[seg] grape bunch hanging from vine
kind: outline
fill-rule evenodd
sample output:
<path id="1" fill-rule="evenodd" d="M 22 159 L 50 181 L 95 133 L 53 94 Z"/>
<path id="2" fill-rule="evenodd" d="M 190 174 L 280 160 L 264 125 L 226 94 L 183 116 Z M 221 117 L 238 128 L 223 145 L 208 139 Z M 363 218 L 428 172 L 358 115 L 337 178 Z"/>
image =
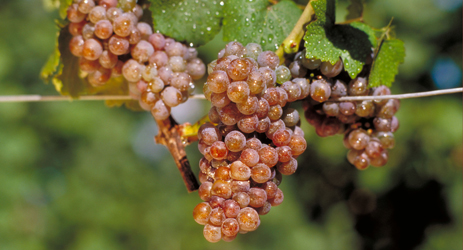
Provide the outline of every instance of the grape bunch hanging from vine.
<path id="1" fill-rule="evenodd" d="M 236 0 L 228 1 L 184 1 L 86 0 L 68 1 L 62 0 L 60 6 L 62 17 L 56 50 L 42 72 L 43 78 L 52 82 L 60 93 L 75 98 L 85 95 L 129 95 L 131 100 L 107 101 L 108 106 L 126 105 L 129 109 L 150 111 L 160 130 L 155 139 L 169 149 L 189 191 L 197 190 L 202 201 L 193 210 L 194 220 L 204 226 L 204 236 L 209 242 L 231 241 L 239 234 L 256 230 L 260 223 L 260 215 L 268 214 L 271 208 L 282 203 L 284 196 L 279 186 L 283 176 L 295 173 L 298 167 L 297 157 L 307 148 L 297 103 L 302 103 L 305 120 L 314 127 L 320 137 L 344 134 L 343 143 L 348 150 L 347 159 L 355 167 L 362 170 L 369 166 L 382 167 L 388 162 L 388 150 L 394 147 L 394 133 L 400 125 L 394 115 L 399 109 L 399 100 L 380 98 L 391 94 L 389 88 L 405 55 L 403 43 L 392 36 L 391 26 L 379 29 L 372 28 L 362 21 L 362 1 L 353 1 L 346 22 L 335 23 L 335 0 L 312 0 L 302 9 L 292 1 L 282 1 L 273 4 L 263 0 L 253 1 Z M 177 124 L 170 112 L 172 108 L 188 108 L 181 105 L 194 94 L 194 89 L 206 73 L 206 68 L 208 75 L 203 86 L 204 98 L 212 103 L 209 114 L 195 124 Z M 221 30 L 228 44 L 207 67 L 200 58 L 194 46 L 204 45 Z M 198 148 L 203 157 L 199 162 L 199 186 L 186 157 L 185 146 L 195 140 L 199 141 Z M 348 99 L 353 97 L 360 97 L 359 101 Z"/>

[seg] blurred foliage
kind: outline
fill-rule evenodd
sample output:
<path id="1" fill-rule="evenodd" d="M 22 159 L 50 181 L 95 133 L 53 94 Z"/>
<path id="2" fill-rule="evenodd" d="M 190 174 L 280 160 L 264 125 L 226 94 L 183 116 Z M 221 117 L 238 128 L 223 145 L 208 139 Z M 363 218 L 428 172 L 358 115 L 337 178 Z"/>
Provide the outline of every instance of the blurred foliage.
<path id="1" fill-rule="evenodd" d="M 359 172 L 347 163 L 341 137 L 319 138 L 306 123 L 302 123 L 309 144 L 307 152 L 299 160 L 299 170 L 295 175 L 284 178 L 282 188 L 285 194 L 285 202 L 262 218 L 262 225 L 257 231 L 239 236 L 234 242 L 210 244 L 203 239 L 201 227 L 192 220 L 192 209 L 200 200 L 196 193 L 188 194 L 173 161 L 163 148 L 153 143 L 156 127 L 149 114 L 119 108 L 109 109 L 101 102 L 29 103 L 0 103 L 0 245 L 2 250 L 25 249 L 31 250 L 52 249 L 88 250 L 99 249 L 344 249 L 462 249 L 462 99 L 460 94 L 402 101 L 398 117 L 402 125 L 396 134 L 396 148 L 390 151 L 390 162 L 384 167 Z M 440 57 L 450 57 L 461 70 L 462 5 L 452 9 L 439 9 L 438 0 L 366 1 L 365 20 L 375 27 L 384 27 L 393 16 L 396 35 L 406 43 L 406 58 L 394 85 L 393 93 L 430 90 L 435 88 L 430 73 L 434 63 Z M 3 0 L 0 11 L 0 95 L 33 94 L 56 94 L 52 85 L 44 85 L 39 78 L 40 69 L 53 49 L 56 30 L 54 20 L 59 13 L 45 11 L 41 1 Z M 188 111 L 177 110 L 176 116 L 193 122 L 207 112 L 207 103 L 193 100 Z M 200 49 L 200 55 L 207 62 L 212 60 L 223 44 L 220 36 Z M 186 149 L 195 171 L 200 157 L 194 144 Z M 349 1 L 339 1 L 339 20 L 346 16 Z"/>

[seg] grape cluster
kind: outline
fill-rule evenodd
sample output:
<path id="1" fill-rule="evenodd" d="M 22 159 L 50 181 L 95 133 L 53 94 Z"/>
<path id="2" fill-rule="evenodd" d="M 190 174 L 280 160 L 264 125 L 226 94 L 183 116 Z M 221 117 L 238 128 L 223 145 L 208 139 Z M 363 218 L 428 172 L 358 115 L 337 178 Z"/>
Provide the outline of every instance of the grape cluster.
<path id="1" fill-rule="evenodd" d="M 378 167 L 386 165 L 388 158 L 388 150 L 394 147 L 395 142 L 393 133 L 398 129 L 399 125 L 398 119 L 393 115 L 398 111 L 400 104 L 398 100 L 391 99 L 387 100 L 344 101 L 342 102 L 330 101 L 330 98 L 337 98 L 345 96 L 370 96 L 391 95 L 390 89 L 385 86 L 374 88 L 368 88 L 368 74 L 372 60 L 367 64 L 357 78 L 351 79 L 347 72 L 343 70 L 343 64 L 341 59 L 333 65 L 328 62 L 323 62 L 317 59 L 305 59 L 305 51 L 297 53 L 289 68 L 293 77 L 306 77 L 311 80 L 310 89 L 310 97 L 303 102 L 306 120 L 315 127 L 316 133 L 322 137 L 338 134 L 344 134 L 344 145 L 349 151 L 347 155 L 348 161 L 357 168 L 363 170 L 370 165 Z"/>
<path id="2" fill-rule="evenodd" d="M 71 53 L 79 58 L 80 69 L 87 78 L 89 83 L 95 87 L 103 86 L 113 77 L 123 76 L 129 83 L 129 91 L 132 97 L 138 100 L 141 107 L 146 110 L 150 111 L 155 119 L 160 120 L 168 118 L 170 114 L 170 109 L 186 101 L 193 92 L 194 88 L 193 80 L 200 79 L 205 73 L 206 68 L 204 64 L 197 56 L 197 51 L 159 33 L 153 33 L 152 27 L 148 23 L 140 21 L 143 15 L 143 10 L 141 6 L 136 4 L 136 0 L 107 0 L 74 0 L 67 10 L 67 17 L 71 23 L 69 25 L 69 31 L 73 36 L 69 45 Z"/>
<path id="3" fill-rule="evenodd" d="M 204 156 L 199 162 L 200 172 L 199 177 L 201 185 L 198 191 L 203 202 L 194 207 L 193 216 L 196 222 L 204 226 L 203 234 L 207 241 L 213 242 L 233 240 L 238 234 L 256 230 L 260 224 L 260 216 L 269 213 L 271 207 L 281 204 L 284 198 L 283 192 L 278 188 L 283 175 L 290 175 L 296 171 L 298 164 L 295 158 L 304 152 L 307 146 L 303 132 L 299 127 L 299 114 L 297 110 L 289 107 L 290 103 L 307 97 L 309 93 L 309 83 L 304 77 L 290 81 L 291 75 L 287 67 L 279 65 L 279 57 L 272 51 L 263 51 L 259 44 L 250 43 L 245 47 L 237 42 L 230 42 L 219 54 L 219 59 L 208 65 L 209 76 L 203 88 L 205 96 L 212 104 L 209 114 L 210 122 L 201 126 L 198 132 L 199 150 Z M 277 81 L 282 86 L 277 86 Z"/>

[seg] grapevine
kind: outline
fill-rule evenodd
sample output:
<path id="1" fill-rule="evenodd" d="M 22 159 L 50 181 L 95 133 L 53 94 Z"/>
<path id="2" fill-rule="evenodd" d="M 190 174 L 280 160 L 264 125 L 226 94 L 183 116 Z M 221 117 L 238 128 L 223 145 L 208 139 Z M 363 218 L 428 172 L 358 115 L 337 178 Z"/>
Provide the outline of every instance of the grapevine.
<path id="1" fill-rule="evenodd" d="M 209 242 L 232 241 L 239 235 L 257 230 L 261 225 L 261 217 L 283 202 L 284 193 L 280 186 L 284 175 L 297 174 L 298 169 L 311 167 L 299 164 L 298 159 L 307 149 L 306 135 L 301 127 L 304 122 L 312 125 L 317 135 L 323 137 L 341 135 L 339 142 L 346 147 L 346 160 L 357 170 L 388 165 L 389 151 L 395 147 L 394 133 L 399 129 L 399 120 L 395 115 L 400 109 L 400 99 L 417 97 L 421 94 L 393 95 L 390 88 L 405 56 L 404 43 L 394 36 L 391 24 L 379 30 L 363 22 L 362 13 L 351 13 L 345 22 L 335 22 L 335 0 L 312 0 L 302 7 L 291 1 L 250 1 L 238 14 L 231 9 L 239 0 L 227 2 L 213 1 L 203 16 L 185 11 L 185 25 L 180 29 L 172 28 L 165 19 L 172 17 L 171 24 L 180 22 L 179 8 L 187 8 L 188 1 L 167 5 L 163 1 L 133 0 L 59 0 L 61 18 L 58 22 L 57 48 L 42 72 L 42 79 L 51 82 L 62 96 L 20 96 L 0 97 L 0 102 L 20 101 L 105 100 L 108 106 L 124 105 L 129 109 L 150 112 L 159 130 L 154 142 L 166 146 L 174 159 L 189 193 L 197 190 L 201 201 L 193 209 L 193 220 L 202 226 L 204 238 Z M 189 109 L 184 103 L 190 98 L 205 99 L 210 105 L 208 113 L 195 124 L 179 124 L 171 114 L 172 109 Z M 227 44 L 207 66 L 201 59 L 196 48 L 206 44 L 221 30 Z M 202 158 L 190 165 L 185 149 L 189 144 L 197 141 Z M 262 23 L 247 21 L 254 12 L 259 14 L 254 18 Z M 461 92 L 462 88 L 429 94 Z M 298 13 L 284 20 L 283 13 Z M 196 177 L 191 167 L 200 171 Z M 195 1 L 198 6 L 208 1 Z"/>

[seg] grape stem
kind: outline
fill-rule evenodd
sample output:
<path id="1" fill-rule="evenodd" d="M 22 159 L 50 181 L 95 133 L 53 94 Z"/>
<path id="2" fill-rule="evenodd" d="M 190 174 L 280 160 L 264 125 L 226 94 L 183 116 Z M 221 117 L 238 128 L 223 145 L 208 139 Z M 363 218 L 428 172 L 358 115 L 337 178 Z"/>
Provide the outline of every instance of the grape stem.
<path id="1" fill-rule="evenodd" d="M 313 20 L 314 12 L 313 8 L 311 4 L 312 0 L 310 0 L 307 4 L 303 12 L 290 34 L 286 38 L 276 52 L 280 59 L 280 64 L 284 63 L 284 54 L 290 54 L 295 53 L 299 50 L 299 46 L 305 32 L 305 25 Z"/>
<path id="2" fill-rule="evenodd" d="M 187 158 L 185 148 L 186 144 L 182 139 L 182 125 L 180 125 L 174 120 L 172 116 L 168 116 L 170 117 L 162 121 L 156 120 L 159 130 L 158 136 L 157 134 L 154 139 L 156 143 L 161 144 L 167 147 L 171 154 L 182 176 L 183 180 L 188 192 L 192 192 L 198 189 L 199 185 L 194 174 L 191 169 L 191 166 Z"/>

